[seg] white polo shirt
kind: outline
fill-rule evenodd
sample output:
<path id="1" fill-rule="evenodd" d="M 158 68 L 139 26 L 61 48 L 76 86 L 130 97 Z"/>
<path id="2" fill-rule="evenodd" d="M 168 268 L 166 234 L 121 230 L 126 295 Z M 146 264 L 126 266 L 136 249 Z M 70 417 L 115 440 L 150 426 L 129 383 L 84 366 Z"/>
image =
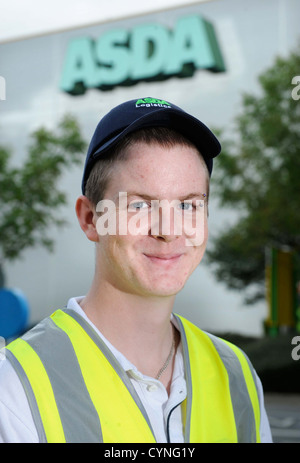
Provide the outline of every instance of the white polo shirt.
<path id="1" fill-rule="evenodd" d="M 146 410 L 154 432 L 157 443 L 168 443 L 167 425 L 169 421 L 169 443 L 184 443 L 180 404 L 186 397 L 186 385 L 184 374 L 183 358 L 181 344 L 178 347 L 175 359 L 174 370 L 169 397 L 164 385 L 159 381 L 140 373 L 134 365 L 125 358 L 123 354 L 116 350 L 91 322 L 79 305 L 81 298 L 71 298 L 68 303 L 67 308 L 74 310 L 86 320 L 103 340 L 116 358 L 129 377 Z M 0 362 L 0 443 L 38 443 L 38 436 L 26 396 L 25 392 L 19 379 L 8 359 L 2 358 Z M 268 419 L 264 408 L 262 387 L 259 378 L 257 377 L 261 410 L 261 422 L 260 429 L 262 442 L 269 443 L 272 439 Z M 176 320 L 172 318 L 172 322 L 176 325 Z"/>

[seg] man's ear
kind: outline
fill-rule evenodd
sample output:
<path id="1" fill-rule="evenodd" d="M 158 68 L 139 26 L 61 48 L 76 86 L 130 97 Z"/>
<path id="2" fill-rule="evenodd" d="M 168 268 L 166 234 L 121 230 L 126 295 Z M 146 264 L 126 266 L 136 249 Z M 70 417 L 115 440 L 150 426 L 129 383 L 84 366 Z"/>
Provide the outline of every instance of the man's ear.
<path id="1" fill-rule="evenodd" d="M 75 208 L 78 220 L 81 228 L 84 232 L 88 239 L 95 242 L 98 242 L 99 238 L 96 227 L 96 221 L 98 217 L 96 213 L 95 209 L 90 200 L 86 196 L 82 195 L 77 199 Z"/>

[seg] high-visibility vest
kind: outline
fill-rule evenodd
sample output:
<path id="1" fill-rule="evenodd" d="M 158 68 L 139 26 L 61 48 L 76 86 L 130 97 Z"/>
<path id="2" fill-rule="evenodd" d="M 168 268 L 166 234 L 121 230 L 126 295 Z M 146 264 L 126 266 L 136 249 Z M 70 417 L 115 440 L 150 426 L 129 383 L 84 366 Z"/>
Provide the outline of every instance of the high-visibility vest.
<path id="1" fill-rule="evenodd" d="M 73 310 L 59 310 L 7 346 L 7 355 L 20 378 L 28 399 L 40 442 L 69 443 L 75 442 L 124 443 L 155 443 L 155 435 L 145 409 L 129 378 L 107 346 L 89 324 Z M 182 317 L 175 315 L 180 329 L 187 386 L 187 397 L 181 405 L 182 409 L 185 442 L 194 443 L 209 443 L 238 442 L 253 443 L 260 442 L 260 408 L 253 368 L 246 356 L 236 347 L 218 338 L 204 332 Z"/>

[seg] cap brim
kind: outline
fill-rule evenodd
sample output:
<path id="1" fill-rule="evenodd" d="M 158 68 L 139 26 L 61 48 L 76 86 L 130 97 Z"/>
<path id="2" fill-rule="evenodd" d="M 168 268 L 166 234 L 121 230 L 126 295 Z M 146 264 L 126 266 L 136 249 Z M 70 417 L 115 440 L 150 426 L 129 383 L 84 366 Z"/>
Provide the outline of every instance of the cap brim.
<path id="1" fill-rule="evenodd" d="M 168 109 L 159 109 L 141 117 L 125 128 L 125 129 L 103 144 L 90 156 L 95 160 L 102 154 L 115 145 L 127 135 L 142 128 L 151 127 L 160 127 L 160 126 L 172 128 L 186 136 L 191 141 L 192 141 L 205 159 L 209 159 L 213 158 L 219 154 L 221 150 L 220 143 L 210 130 L 200 121 L 188 114 L 173 108 Z"/>

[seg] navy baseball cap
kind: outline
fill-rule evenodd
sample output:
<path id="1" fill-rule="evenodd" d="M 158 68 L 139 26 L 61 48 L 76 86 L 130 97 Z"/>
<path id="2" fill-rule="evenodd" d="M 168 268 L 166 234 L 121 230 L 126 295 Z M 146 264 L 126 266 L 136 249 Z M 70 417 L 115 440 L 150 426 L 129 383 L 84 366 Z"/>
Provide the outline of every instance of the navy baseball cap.
<path id="1" fill-rule="evenodd" d="M 116 106 L 101 119 L 96 128 L 88 149 L 84 170 L 82 182 L 82 193 L 85 194 L 85 186 L 92 168 L 98 159 L 127 135 L 142 128 L 153 127 L 165 127 L 173 129 L 182 134 L 193 143 L 200 152 L 206 162 L 210 176 L 213 168 L 213 158 L 217 156 L 221 150 L 221 145 L 215 136 L 202 122 L 175 105 L 171 103 L 161 99 L 147 97 L 128 101 Z"/>

